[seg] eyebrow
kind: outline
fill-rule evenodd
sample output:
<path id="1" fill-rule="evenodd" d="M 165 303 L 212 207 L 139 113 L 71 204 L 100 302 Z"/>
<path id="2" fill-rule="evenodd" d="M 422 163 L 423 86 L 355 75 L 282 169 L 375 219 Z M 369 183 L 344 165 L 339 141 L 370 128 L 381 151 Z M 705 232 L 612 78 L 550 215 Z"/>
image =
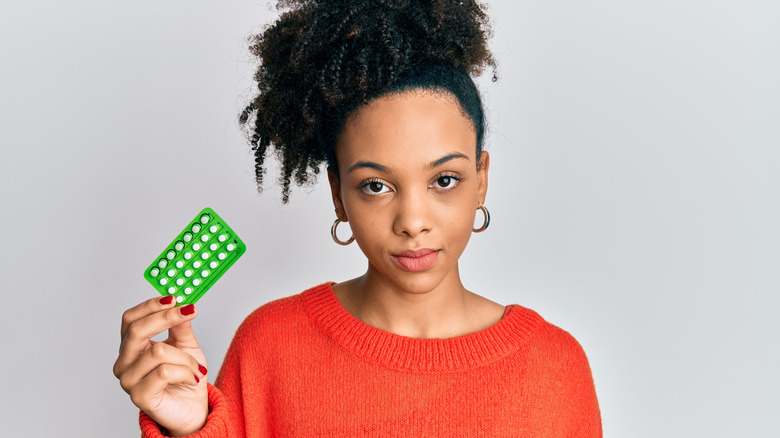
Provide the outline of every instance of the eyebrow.
<path id="1" fill-rule="evenodd" d="M 359 161 L 348 169 L 348 173 L 361 168 L 369 168 L 377 170 L 381 172 L 388 173 L 392 173 L 388 168 L 384 166 L 377 163 L 366 161 Z M 451 153 L 428 164 L 427 167 L 428 169 L 432 169 L 441 165 L 453 159 L 460 158 L 464 159 L 469 160 L 468 156 L 460 153 Z"/>

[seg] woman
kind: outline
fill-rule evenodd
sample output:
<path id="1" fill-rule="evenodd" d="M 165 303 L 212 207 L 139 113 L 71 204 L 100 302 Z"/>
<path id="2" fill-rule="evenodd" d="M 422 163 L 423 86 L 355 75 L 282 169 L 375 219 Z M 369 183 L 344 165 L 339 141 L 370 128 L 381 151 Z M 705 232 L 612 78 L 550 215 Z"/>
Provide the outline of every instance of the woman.
<path id="1" fill-rule="evenodd" d="M 521 436 L 601 436 L 600 412 L 586 356 L 574 338 L 520 305 L 501 306 L 466 289 L 459 278 L 458 261 L 472 233 L 487 229 L 490 217 L 484 205 L 488 184 L 489 154 L 482 150 L 484 122 L 479 94 L 470 76 L 494 64 L 486 44 L 487 18 L 474 1 L 283 1 L 290 9 L 256 39 L 253 51 L 262 61 L 256 77 L 260 93 L 242 114 L 256 155 L 257 183 L 262 185 L 268 147 L 272 147 L 281 159 L 284 200 L 288 200 L 291 181 L 304 185 L 326 163 L 336 216 L 332 232 L 335 241 L 347 245 L 354 239 L 367 258 L 368 267 L 364 275 L 341 283 L 327 283 L 256 309 L 239 327 L 213 386 L 208 384 L 206 362 L 189 323 L 198 314 L 193 305 L 177 307 L 166 297 L 149 300 L 125 312 L 122 324 L 122 343 L 114 372 L 141 412 L 143 436 L 253 437 L 446 436 L 516 437 Z M 348 221 L 353 235 L 348 239 L 339 238 L 338 225 Z M 169 339 L 155 344 L 150 338 L 167 329 Z M 476 211 L 485 222 L 473 230 Z"/>

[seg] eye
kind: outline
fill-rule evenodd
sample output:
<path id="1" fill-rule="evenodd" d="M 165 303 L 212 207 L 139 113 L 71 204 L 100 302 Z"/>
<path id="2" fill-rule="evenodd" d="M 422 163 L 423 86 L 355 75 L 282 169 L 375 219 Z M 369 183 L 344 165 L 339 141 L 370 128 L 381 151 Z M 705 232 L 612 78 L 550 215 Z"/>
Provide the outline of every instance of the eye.
<path id="1" fill-rule="evenodd" d="M 451 175 L 441 175 L 436 178 L 433 185 L 439 189 L 449 190 L 455 187 L 460 180 L 457 176 Z"/>
<path id="2" fill-rule="evenodd" d="M 390 191 L 390 188 L 385 184 L 380 181 L 376 180 L 370 180 L 361 185 L 361 189 L 365 192 L 372 195 L 380 194 L 385 193 Z"/>

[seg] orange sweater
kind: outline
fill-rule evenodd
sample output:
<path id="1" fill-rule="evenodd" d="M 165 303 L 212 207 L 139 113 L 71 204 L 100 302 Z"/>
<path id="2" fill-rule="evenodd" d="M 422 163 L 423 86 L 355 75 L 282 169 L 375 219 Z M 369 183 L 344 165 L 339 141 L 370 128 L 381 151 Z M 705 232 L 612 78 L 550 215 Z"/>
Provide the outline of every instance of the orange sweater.
<path id="1" fill-rule="evenodd" d="M 415 339 L 392 334 L 362 323 L 343 309 L 328 282 L 297 295 L 265 304 L 248 316 L 238 329 L 214 384 L 208 391 L 210 412 L 205 427 L 194 438 L 280 437 L 602 437 L 600 414 L 590 369 L 582 348 L 570 334 L 543 320 L 536 312 L 514 304 L 498 323 L 482 331 L 451 339 Z M 140 422 L 145 438 L 162 437 L 158 425 L 142 412 Z"/>

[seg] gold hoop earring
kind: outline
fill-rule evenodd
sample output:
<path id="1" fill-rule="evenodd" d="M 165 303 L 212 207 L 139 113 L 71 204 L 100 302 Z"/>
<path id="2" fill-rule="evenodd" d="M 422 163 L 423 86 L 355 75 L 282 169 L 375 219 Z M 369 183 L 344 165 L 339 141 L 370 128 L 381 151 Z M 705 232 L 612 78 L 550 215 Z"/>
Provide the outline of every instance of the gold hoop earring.
<path id="1" fill-rule="evenodd" d="M 485 206 L 481 205 L 480 204 L 479 209 L 483 211 L 484 218 L 484 222 L 482 226 L 479 228 L 471 230 L 476 233 L 479 233 L 487 229 L 490 223 L 490 216 L 489 212 Z"/>
<path id="2" fill-rule="evenodd" d="M 351 236 L 347 241 L 343 241 L 338 238 L 336 230 L 339 223 L 344 222 L 339 218 L 337 218 L 335 222 L 333 224 L 331 228 L 331 235 L 334 241 L 335 242 L 340 245 L 344 246 L 348 245 L 354 241 L 354 236 Z"/>

